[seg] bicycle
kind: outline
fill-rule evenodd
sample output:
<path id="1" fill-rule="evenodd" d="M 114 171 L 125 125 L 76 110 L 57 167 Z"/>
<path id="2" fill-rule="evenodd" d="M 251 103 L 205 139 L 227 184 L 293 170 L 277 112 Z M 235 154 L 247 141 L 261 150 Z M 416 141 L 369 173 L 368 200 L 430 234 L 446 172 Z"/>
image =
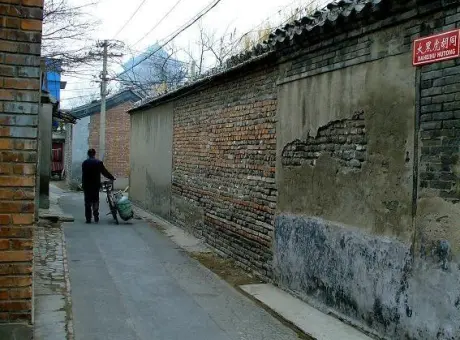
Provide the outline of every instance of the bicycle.
<path id="1" fill-rule="evenodd" d="M 103 191 L 106 192 L 107 197 L 106 200 L 109 206 L 110 210 L 110 212 L 106 215 L 112 214 L 113 217 L 117 225 L 118 223 L 119 225 L 118 214 L 118 210 L 116 206 L 116 202 L 120 199 L 122 195 L 121 191 L 118 191 L 114 192 L 113 187 L 113 181 L 103 181 L 102 184 Z"/>

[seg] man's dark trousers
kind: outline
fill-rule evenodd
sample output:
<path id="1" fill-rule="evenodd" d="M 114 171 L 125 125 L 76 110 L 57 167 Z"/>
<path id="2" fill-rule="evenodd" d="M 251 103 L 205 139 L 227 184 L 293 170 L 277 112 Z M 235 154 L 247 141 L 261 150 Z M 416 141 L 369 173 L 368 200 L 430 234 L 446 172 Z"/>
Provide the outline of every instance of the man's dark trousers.
<path id="1" fill-rule="evenodd" d="M 84 191 L 85 213 L 86 221 L 90 223 L 93 214 L 95 222 L 99 222 L 99 190 L 97 190 L 97 191 L 93 189 L 93 190 Z"/>

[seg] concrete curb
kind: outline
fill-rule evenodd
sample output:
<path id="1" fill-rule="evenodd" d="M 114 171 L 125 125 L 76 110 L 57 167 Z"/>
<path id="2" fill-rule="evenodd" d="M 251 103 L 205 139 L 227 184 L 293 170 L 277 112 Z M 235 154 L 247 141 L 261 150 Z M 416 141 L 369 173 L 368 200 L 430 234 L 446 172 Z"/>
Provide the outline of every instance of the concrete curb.
<path id="1" fill-rule="evenodd" d="M 67 305 L 70 310 L 67 314 L 68 319 L 66 320 L 67 336 L 67 340 L 75 340 L 75 334 L 73 326 L 72 300 L 72 291 L 70 283 L 70 278 L 69 267 L 67 261 L 67 250 L 65 237 L 64 232 L 64 228 L 65 227 L 61 226 L 62 234 L 62 253 L 64 269 L 64 273 L 66 289 L 66 301 Z"/>
<path id="2" fill-rule="evenodd" d="M 178 227 L 162 218 L 156 215 L 150 213 L 141 208 L 133 203 L 133 207 L 135 218 L 138 218 L 150 221 L 160 226 L 163 230 L 166 235 L 171 238 L 173 242 L 186 251 L 190 253 L 207 253 L 211 252 L 211 248 L 207 245 L 201 240 L 182 228 Z"/>
<path id="3" fill-rule="evenodd" d="M 71 292 L 70 275 L 68 265 L 67 255 L 66 242 L 63 226 L 61 226 L 62 235 L 63 257 L 63 263 L 65 279 L 66 289 L 66 301 L 67 305 L 70 310 L 67 314 L 66 326 L 67 330 L 67 340 L 75 340 L 74 333 L 73 321 L 72 302 Z"/>

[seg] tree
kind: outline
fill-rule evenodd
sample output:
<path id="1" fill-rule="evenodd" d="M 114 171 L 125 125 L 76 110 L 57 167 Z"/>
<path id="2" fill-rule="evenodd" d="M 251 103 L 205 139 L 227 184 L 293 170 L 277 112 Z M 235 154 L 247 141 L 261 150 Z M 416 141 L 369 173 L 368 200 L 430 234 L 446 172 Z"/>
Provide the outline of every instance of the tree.
<path id="1" fill-rule="evenodd" d="M 95 56 L 91 54 L 93 46 L 86 43 L 91 40 L 90 35 L 99 24 L 88 12 L 96 4 L 95 0 L 91 0 L 91 2 L 78 1 L 76 5 L 68 0 L 45 0 L 44 6 L 43 19 L 42 50 L 42 56 L 48 59 L 55 59 L 60 61 L 59 65 L 65 68 L 75 68 L 83 65 L 87 65 L 96 60 Z"/>
<path id="2" fill-rule="evenodd" d="M 162 93 L 173 87 L 180 85 L 185 79 L 187 72 L 187 65 L 178 59 L 176 53 L 177 49 L 173 45 L 163 48 L 158 43 L 151 46 L 146 50 L 142 52 L 135 53 L 132 49 L 128 48 L 128 52 L 131 57 L 127 62 L 123 63 L 116 60 L 124 69 L 121 73 L 114 75 L 113 79 L 119 81 L 121 89 L 126 88 L 131 88 L 135 90 L 142 96 L 150 96 Z"/>
<path id="3" fill-rule="evenodd" d="M 199 76 L 205 73 L 210 69 L 215 67 L 220 68 L 224 67 L 225 60 L 235 53 L 235 44 L 233 43 L 237 34 L 236 29 L 230 30 L 230 27 L 227 27 L 223 34 L 219 36 L 216 31 L 207 30 L 201 20 L 197 25 L 198 31 L 198 39 L 194 42 L 189 44 L 188 48 L 180 51 L 185 54 L 191 69 L 191 78 Z"/>
<path id="4" fill-rule="evenodd" d="M 237 35 L 236 29 L 231 30 L 228 26 L 223 35 L 218 36 L 215 31 L 208 31 L 200 20 L 198 26 L 197 39 L 185 52 L 195 69 L 193 73 L 194 76 L 199 76 L 211 69 L 221 69 L 225 66 L 225 62 L 230 56 L 250 50 L 259 44 L 267 40 L 271 32 L 278 27 L 282 27 L 289 23 L 308 15 L 312 14 L 317 8 L 313 3 L 305 4 L 299 1 L 295 8 L 287 7 L 280 10 L 276 18 L 271 18 L 264 21 L 253 29 L 241 35 Z"/>

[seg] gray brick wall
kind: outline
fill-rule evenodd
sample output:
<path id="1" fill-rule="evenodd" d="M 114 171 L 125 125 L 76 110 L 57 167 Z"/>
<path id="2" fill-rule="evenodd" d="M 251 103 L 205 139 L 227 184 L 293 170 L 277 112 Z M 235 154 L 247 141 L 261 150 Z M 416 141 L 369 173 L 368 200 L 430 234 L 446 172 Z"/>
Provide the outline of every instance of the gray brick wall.
<path id="1" fill-rule="evenodd" d="M 457 187 L 458 177 L 454 170 L 459 161 L 460 129 L 460 59 L 436 63 L 421 67 L 420 72 L 420 123 L 421 135 L 420 184 L 422 192 L 427 191 L 434 192 L 444 198 L 455 202 L 460 201 L 460 193 Z M 460 27 L 460 8 L 451 8 L 444 11 L 444 16 L 434 20 L 427 20 L 422 27 L 421 34 L 424 36 L 453 29 Z"/>

